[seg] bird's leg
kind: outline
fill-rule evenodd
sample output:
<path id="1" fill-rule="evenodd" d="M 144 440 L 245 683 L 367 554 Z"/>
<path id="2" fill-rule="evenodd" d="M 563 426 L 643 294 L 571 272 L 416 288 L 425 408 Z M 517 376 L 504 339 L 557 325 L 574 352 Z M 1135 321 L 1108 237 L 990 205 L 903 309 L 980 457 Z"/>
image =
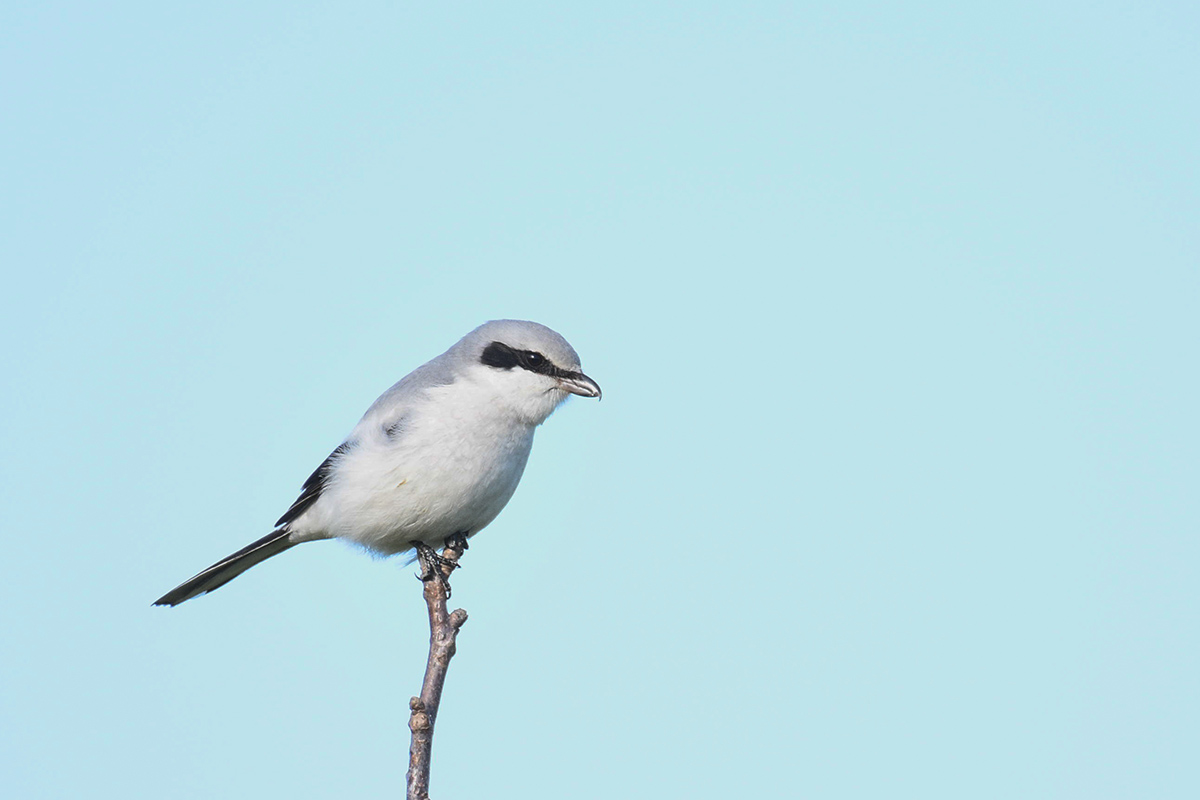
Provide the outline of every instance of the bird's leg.
<path id="1" fill-rule="evenodd" d="M 439 558 L 433 549 L 421 542 L 415 542 L 413 546 L 416 552 L 418 562 L 421 568 L 421 573 L 418 577 L 424 582 L 433 579 L 435 570 L 439 565 Z"/>
<path id="2" fill-rule="evenodd" d="M 445 541 L 445 548 L 456 550 L 460 552 L 464 552 L 469 548 L 467 535 L 462 531 L 451 534 Z"/>
<path id="3" fill-rule="evenodd" d="M 442 567 L 449 566 L 451 571 L 458 566 L 455 561 L 441 556 L 430 546 L 422 542 L 415 542 L 414 546 L 422 572 L 419 577 L 424 583 L 436 579 L 445 591 L 446 599 L 450 598 L 451 590 L 447 575 Z"/>

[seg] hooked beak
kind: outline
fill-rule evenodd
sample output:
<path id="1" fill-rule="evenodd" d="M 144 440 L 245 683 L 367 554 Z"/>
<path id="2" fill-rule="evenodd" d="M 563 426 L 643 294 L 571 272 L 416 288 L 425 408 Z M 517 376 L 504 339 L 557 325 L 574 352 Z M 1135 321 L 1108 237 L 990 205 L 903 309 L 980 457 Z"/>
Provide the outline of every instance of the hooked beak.
<path id="1" fill-rule="evenodd" d="M 587 376 L 580 372 L 568 372 L 558 376 L 559 387 L 570 393 L 586 397 L 601 398 L 601 390 L 598 384 Z"/>

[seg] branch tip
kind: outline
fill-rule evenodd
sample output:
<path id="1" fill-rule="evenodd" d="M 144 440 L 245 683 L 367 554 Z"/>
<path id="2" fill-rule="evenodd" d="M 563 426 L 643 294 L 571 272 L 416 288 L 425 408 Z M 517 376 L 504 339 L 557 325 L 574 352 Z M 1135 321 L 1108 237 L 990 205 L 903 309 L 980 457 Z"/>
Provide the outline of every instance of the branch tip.
<path id="1" fill-rule="evenodd" d="M 458 537 L 462 541 L 448 540 L 440 557 L 427 545 L 417 546 L 425 583 L 422 592 L 428 608 L 430 631 L 430 642 L 427 666 L 420 696 L 411 698 L 409 727 L 412 733 L 407 788 L 407 800 L 428 800 L 428 791 L 433 734 L 449 662 L 455 653 L 457 633 L 467 620 L 467 612 L 460 608 L 448 614 L 447 603 L 450 593 L 449 578 L 466 548 L 465 537 Z"/>

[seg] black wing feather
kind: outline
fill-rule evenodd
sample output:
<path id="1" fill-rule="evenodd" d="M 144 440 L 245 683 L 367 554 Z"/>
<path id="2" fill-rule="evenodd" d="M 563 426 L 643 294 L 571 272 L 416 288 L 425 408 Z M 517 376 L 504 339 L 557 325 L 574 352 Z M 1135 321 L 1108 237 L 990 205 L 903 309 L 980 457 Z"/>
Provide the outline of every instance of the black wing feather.
<path id="1" fill-rule="evenodd" d="M 328 483 L 337 460 L 353 446 L 351 442 L 344 442 L 335 449 L 331 454 L 309 477 L 303 485 L 301 493 L 297 499 L 275 524 L 277 528 L 286 525 L 295 520 L 315 503 Z"/>

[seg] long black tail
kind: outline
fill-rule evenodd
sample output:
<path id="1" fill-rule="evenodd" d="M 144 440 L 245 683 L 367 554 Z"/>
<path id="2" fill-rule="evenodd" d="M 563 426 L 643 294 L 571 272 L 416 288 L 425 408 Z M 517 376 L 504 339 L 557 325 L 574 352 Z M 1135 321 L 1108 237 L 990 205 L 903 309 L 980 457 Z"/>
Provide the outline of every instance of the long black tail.
<path id="1" fill-rule="evenodd" d="M 174 606 L 199 595 L 215 590 L 255 565 L 294 546 L 297 542 L 289 541 L 287 528 L 277 530 L 237 552 L 225 558 L 196 575 L 155 601 L 154 606 Z"/>

